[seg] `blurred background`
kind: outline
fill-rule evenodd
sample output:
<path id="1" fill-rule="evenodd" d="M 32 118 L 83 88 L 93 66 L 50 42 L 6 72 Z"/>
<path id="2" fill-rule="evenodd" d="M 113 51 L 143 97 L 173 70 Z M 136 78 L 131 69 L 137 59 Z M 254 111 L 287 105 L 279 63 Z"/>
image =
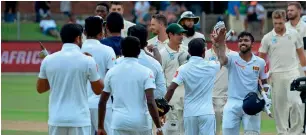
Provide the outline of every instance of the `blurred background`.
<path id="1" fill-rule="evenodd" d="M 208 35 L 212 29 L 215 23 L 220 20 L 224 20 L 229 29 L 229 18 L 235 14 L 233 10 L 235 5 L 239 7 L 240 16 L 236 18 L 241 21 L 241 28 L 250 31 L 254 34 L 257 41 L 261 39 L 263 35 L 272 29 L 271 14 L 276 9 L 286 9 L 287 3 L 286 1 L 260 1 L 240 2 L 239 6 L 236 1 L 202 1 L 178 1 L 180 2 L 172 1 L 152 1 L 140 2 L 135 1 L 131 2 L 123 2 L 124 8 L 124 18 L 129 21 L 146 26 L 150 26 L 150 17 L 152 14 L 159 13 L 166 15 L 168 19 L 168 23 L 176 22 L 184 11 L 192 11 L 195 15 L 200 16 L 201 20 L 199 24 L 196 25 L 197 30 L 205 35 L 206 39 L 209 39 Z M 50 25 L 54 26 L 54 24 L 59 31 L 63 24 L 68 23 L 78 23 L 84 25 L 84 19 L 88 16 L 95 15 L 96 5 L 102 2 L 96 1 L 83 1 L 36 1 L 1 1 L 1 26 L 2 40 L 7 41 L 13 40 L 30 41 L 40 40 L 43 41 L 59 41 L 60 39 L 56 34 L 52 35 L 47 35 L 43 33 L 41 29 Z M 306 2 L 300 2 L 304 8 L 304 14 L 306 14 Z M 256 13 L 248 13 L 254 7 L 256 7 Z M 261 16 L 262 20 L 258 20 L 256 16 Z M 260 27 L 264 27 L 263 31 L 259 31 Z M 109 4 L 110 2 L 105 1 L 104 3 Z"/>

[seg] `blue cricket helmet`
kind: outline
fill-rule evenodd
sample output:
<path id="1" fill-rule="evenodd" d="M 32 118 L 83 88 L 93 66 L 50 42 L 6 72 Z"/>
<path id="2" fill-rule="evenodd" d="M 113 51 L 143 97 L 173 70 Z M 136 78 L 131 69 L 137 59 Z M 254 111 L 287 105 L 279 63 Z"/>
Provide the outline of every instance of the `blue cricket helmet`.
<path id="1" fill-rule="evenodd" d="M 255 115 L 263 110 L 265 106 L 265 101 L 264 99 L 260 99 L 257 94 L 258 93 L 253 92 L 249 92 L 251 93 L 248 93 L 243 101 L 243 105 L 242 107 L 244 112 L 249 115 Z"/>

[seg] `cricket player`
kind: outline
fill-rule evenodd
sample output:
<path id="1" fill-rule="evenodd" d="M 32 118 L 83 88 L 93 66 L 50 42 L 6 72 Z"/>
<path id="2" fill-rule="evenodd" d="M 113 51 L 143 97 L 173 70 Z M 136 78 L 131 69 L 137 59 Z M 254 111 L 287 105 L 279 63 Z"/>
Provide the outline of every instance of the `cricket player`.
<path id="1" fill-rule="evenodd" d="M 103 20 L 106 20 L 106 18 L 109 12 L 109 6 L 105 3 L 98 3 L 96 6 L 95 13 L 96 15 L 102 17 Z"/>
<path id="2" fill-rule="evenodd" d="M 110 13 L 112 12 L 116 12 L 122 15 L 122 17 L 124 12 L 123 3 L 119 1 L 112 1 L 110 5 L 111 5 L 110 8 Z M 134 25 L 135 25 L 135 24 L 131 22 L 124 19 L 124 26 L 122 30 L 121 31 L 121 35 L 122 37 L 126 37 L 127 35 L 128 28 Z"/>
<path id="3" fill-rule="evenodd" d="M 154 58 L 161 63 L 162 63 L 161 57 L 159 53 L 158 52 L 166 46 L 169 42 L 168 36 L 166 32 L 166 29 L 168 24 L 167 19 L 164 15 L 160 14 L 156 14 L 152 16 L 150 27 L 150 31 L 154 34 L 157 35 L 149 40 L 148 41 L 148 45 L 146 48 L 146 50 L 148 50 L 149 55 L 153 55 Z"/>
<path id="4" fill-rule="evenodd" d="M 101 42 L 101 43 L 110 47 L 113 48 L 114 51 L 116 55 L 116 58 L 120 57 L 122 55 L 121 52 L 120 43 L 122 39 L 121 34 L 121 30 L 123 29 L 124 25 L 123 20 L 124 20 L 122 16 L 118 13 L 114 12 L 108 15 L 106 21 L 106 28 L 110 36 L 99 41 Z"/>
<path id="5" fill-rule="evenodd" d="M 40 93 L 44 93 L 50 89 L 49 104 L 49 117 L 48 121 L 49 129 L 49 135 L 91 135 L 91 129 L 90 114 L 88 105 L 86 84 L 89 79 L 93 92 L 98 95 L 104 87 L 98 72 L 97 65 L 93 58 L 82 53 L 81 50 L 82 42 L 81 37 L 83 30 L 82 26 L 77 24 L 67 24 L 62 27 L 60 34 L 62 42 L 64 43 L 61 50 L 45 57 L 41 65 L 37 83 L 37 91 Z"/>
<path id="6" fill-rule="evenodd" d="M 215 44 L 214 44 L 218 51 L 217 55 L 220 61 L 221 65 L 224 65 L 228 70 L 228 99 L 224 107 L 223 113 L 222 132 L 223 135 L 239 135 L 240 127 L 240 123 L 242 122 L 244 130 L 244 135 L 260 135 L 261 119 L 261 113 L 257 113 L 256 115 L 249 115 L 244 112 L 242 108 L 243 103 L 245 98 L 247 94 L 258 91 L 258 79 L 260 79 L 264 87 L 265 85 L 265 90 L 268 90 L 267 81 L 268 77 L 264 70 L 265 68 L 265 63 L 264 59 L 254 55 L 251 50 L 254 42 L 254 38 L 251 33 L 243 32 L 238 35 L 238 46 L 240 50 L 240 53 L 230 54 L 226 55 L 225 50 L 225 33 L 226 31 L 225 26 L 221 30 L 217 30 L 217 38 L 215 38 Z"/>
<path id="7" fill-rule="evenodd" d="M 188 47 L 188 51 L 191 56 L 187 63 L 179 67 L 174 76 L 173 80 L 171 84 L 168 88 L 165 98 L 167 101 L 171 101 L 171 99 L 176 89 L 179 85 L 184 84 L 185 89 L 184 106 L 184 123 L 185 135 L 216 135 L 216 122 L 214 110 L 212 100 L 212 90 L 214 86 L 215 75 L 220 71 L 221 66 L 219 62 L 215 61 L 209 61 L 204 59 L 205 55 L 205 50 L 206 42 L 201 38 L 195 38 L 189 42 Z"/>
<path id="8" fill-rule="evenodd" d="M 305 54 L 306 46 L 306 23 L 301 19 L 302 7 L 300 3 L 298 2 L 290 2 L 289 4 L 288 2 L 287 13 L 289 21 L 285 24 L 286 26 L 286 28 L 295 29 L 300 35 L 302 40 L 305 40 L 301 42 L 304 42 L 304 52 Z M 300 75 L 303 76 L 304 76 L 304 72 L 300 64 L 299 65 Z"/>
<path id="9" fill-rule="evenodd" d="M 153 14 L 150 24 L 150 30 L 155 36 L 149 40 L 148 41 L 148 45 L 153 45 L 159 49 L 157 50 L 160 50 L 166 46 L 169 42 L 168 36 L 166 32 L 166 29 L 168 25 L 167 20 L 167 19 L 164 15 L 160 14 L 155 14 L 154 16 Z"/>
<path id="10" fill-rule="evenodd" d="M 157 128 L 157 135 L 163 135 L 162 131 L 156 104 L 154 98 L 153 90 L 156 89 L 154 77 L 152 71 L 148 68 L 138 63 L 138 57 L 141 51 L 140 46 L 140 41 L 135 37 L 126 37 L 121 42 L 123 57 L 124 55 L 124 60 L 119 64 L 114 67 L 107 72 L 105 79 L 105 87 L 102 93 L 99 105 L 99 130 L 98 135 L 106 135 L 104 127 L 106 104 L 111 93 L 114 98 L 113 107 L 113 111 L 111 127 L 113 131 L 112 135 L 152 135 L 152 118 Z"/>
<path id="11" fill-rule="evenodd" d="M 162 58 L 162 66 L 164 74 L 165 74 L 166 84 L 168 86 L 172 83 L 173 77 L 177 69 L 186 62 L 189 54 L 188 53 L 181 45 L 183 39 L 183 35 L 186 31 L 183 27 L 176 23 L 172 23 L 167 27 L 166 31 L 169 37 L 169 43 L 160 51 Z M 178 87 L 176 92 L 173 97 L 174 97 L 169 103 L 169 104 L 174 106 L 166 115 L 166 122 L 164 127 L 166 131 L 165 131 L 167 135 L 183 135 L 184 131 L 183 124 L 183 111 L 184 103 L 183 105 L 184 92 L 184 88 L 185 87 L 182 86 Z"/>
<path id="12" fill-rule="evenodd" d="M 226 67 L 222 66 L 220 71 L 217 74 L 215 79 L 215 83 L 213 89 L 213 103 L 215 112 L 216 120 L 216 133 L 219 135 L 220 135 L 222 122 L 223 111 L 224 105 L 225 105 L 227 100 L 228 82 L 228 71 Z M 218 61 L 217 50 L 215 46 L 212 46 L 210 49 L 205 51 L 205 55 L 204 59 L 206 60 L 213 61 Z M 225 44 L 226 50 L 226 55 L 228 55 L 236 53 L 237 52 L 230 50 Z M 212 42 L 214 45 L 215 43 L 213 36 L 217 36 L 215 35 L 211 36 L 210 38 Z M 214 28 L 215 31 L 217 28 L 217 27 L 220 23 L 219 24 L 218 22 Z"/>
<path id="13" fill-rule="evenodd" d="M 82 47 L 82 52 L 86 52 L 90 54 L 95 60 L 98 66 L 98 72 L 102 80 L 103 80 L 107 71 L 114 66 L 116 57 L 114 52 L 112 48 L 105 45 L 101 44 L 99 40 L 103 35 L 102 28 L 102 19 L 99 17 L 88 17 L 85 21 L 85 34 L 87 38 L 83 44 Z M 91 135 L 95 135 L 95 131 L 96 133 L 98 129 L 98 104 L 100 99 L 100 95 L 95 95 L 92 91 L 92 87 L 88 84 L 87 86 L 89 99 L 88 97 L 88 99 L 91 117 L 91 121 L 92 127 Z M 107 107 L 105 123 L 104 125 L 107 133 L 111 135 L 110 123 L 111 125 L 112 107 L 112 102 L 110 98 L 107 103 Z"/>
<path id="14" fill-rule="evenodd" d="M 140 45 L 141 51 L 138 57 L 138 63 L 152 70 L 153 73 L 155 78 L 154 78 L 156 86 L 156 88 L 154 91 L 154 96 L 155 99 L 159 99 L 164 97 L 166 93 L 166 84 L 165 80 L 164 75 L 161 64 L 156 60 L 150 56 L 145 53 L 144 49 L 147 45 L 147 41 L 146 41 L 148 36 L 146 28 L 140 25 L 134 25 L 128 29 L 128 36 L 133 36 L 139 39 L 140 41 Z M 124 59 L 124 57 L 121 57 L 116 60 L 117 65 L 118 64 L 121 63 Z"/>
<path id="15" fill-rule="evenodd" d="M 201 38 L 205 40 L 205 36 L 204 35 L 200 33 L 195 31 L 195 24 L 198 24 L 200 20 L 200 18 L 199 16 L 195 16 L 191 11 L 185 11 L 180 17 L 179 22 L 178 20 L 178 24 L 179 24 L 186 30 L 188 31 L 184 34 L 183 41 L 183 45 L 188 46 L 188 44 L 192 39 L 197 38 Z"/>
<path id="16" fill-rule="evenodd" d="M 291 135 L 301 135 L 303 128 L 303 120 L 304 110 L 302 102 L 300 96 L 300 92 L 294 91 L 290 91 L 290 85 L 292 81 L 300 76 L 298 66 L 300 61 L 302 68 L 305 73 L 306 69 L 306 64 L 304 52 L 303 43 L 300 34 L 296 30 L 285 27 L 286 15 L 286 10 L 277 10 L 272 13 L 272 16 L 274 29 L 263 37 L 259 51 L 259 56 L 264 59 L 268 53 L 270 64 L 270 75 L 272 84 L 272 101 L 275 119 L 276 123 L 276 127 L 278 135 L 290 134 Z M 290 118 L 291 128 L 287 130 L 289 128 L 288 123 L 289 115 L 290 113 Z"/>

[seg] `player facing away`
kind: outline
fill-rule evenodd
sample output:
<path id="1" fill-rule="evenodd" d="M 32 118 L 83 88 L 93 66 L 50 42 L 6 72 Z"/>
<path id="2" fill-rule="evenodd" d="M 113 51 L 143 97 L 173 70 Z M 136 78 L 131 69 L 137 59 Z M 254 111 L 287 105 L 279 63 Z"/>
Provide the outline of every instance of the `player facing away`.
<path id="1" fill-rule="evenodd" d="M 300 35 L 296 30 L 285 27 L 286 15 L 286 10 L 276 10 L 272 13 L 272 17 L 274 29 L 263 37 L 259 51 L 259 56 L 264 58 L 268 55 L 271 64 L 270 69 L 270 75 L 272 83 L 272 101 L 277 131 L 278 135 L 288 134 L 293 135 L 300 135 L 303 129 L 303 118 L 304 106 L 300 97 L 300 92 L 296 91 L 290 91 L 290 86 L 293 80 L 300 76 L 299 67 L 299 60 L 305 75 L 306 71 L 306 64 L 302 39 Z M 289 128 L 288 120 L 290 120 L 291 127 Z"/>
<path id="2" fill-rule="evenodd" d="M 102 24 L 103 20 L 99 17 L 88 17 L 85 21 L 85 32 L 84 32 L 87 38 L 83 44 L 81 50 L 83 52 L 89 53 L 94 59 L 98 66 L 98 72 L 102 80 L 103 80 L 105 76 L 107 71 L 115 65 L 115 60 L 116 56 L 112 48 L 108 46 L 101 44 L 99 40 L 103 35 L 102 29 Z M 91 122 L 92 128 L 91 135 L 95 135 L 95 131 L 96 133 L 98 129 L 98 104 L 100 99 L 100 95 L 95 95 L 92 91 L 92 89 L 88 82 L 87 88 L 88 90 L 88 101 L 90 110 Z M 111 109 L 112 103 L 111 98 L 110 98 L 107 103 L 107 107 L 105 123 L 104 125 L 107 133 L 111 135 L 110 122 L 111 124 L 112 107 Z"/>
<path id="3" fill-rule="evenodd" d="M 98 72 L 96 63 L 92 57 L 86 55 L 81 52 L 82 38 L 81 38 L 83 30 L 82 26 L 77 24 L 67 24 L 62 27 L 60 34 L 62 42 L 64 43 L 61 50 L 45 57 L 41 64 L 39 76 L 37 83 L 37 91 L 40 93 L 44 93 L 50 89 L 49 104 L 49 117 L 48 121 L 49 129 L 49 135 L 90 135 L 91 130 L 90 115 L 87 97 L 87 89 L 86 84 L 89 79 L 93 92 L 97 95 L 101 93 L 101 89 L 104 87 Z"/>
<path id="4" fill-rule="evenodd" d="M 152 118 L 157 128 L 157 135 L 162 135 L 161 125 L 157 108 L 154 98 L 153 90 L 156 88 L 154 78 L 152 71 L 148 68 L 138 63 L 138 56 L 140 53 L 140 41 L 135 37 L 127 37 L 121 41 L 122 53 L 124 56 L 124 60 L 119 64 L 114 67 L 107 72 L 104 82 L 106 82 L 105 87 L 101 95 L 99 106 L 99 126 L 98 135 L 106 135 L 104 127 L 105 114 L 106 108 L 106 103 L 111 93 L 114 98 L 113 107 L 113 111 L 111 127 L 113 131 L 112 130 L 112 135 L 152 135 Z"/>
<path id="5" fill-rule="evenodd" d="M 205 52 L 205 48 L 206 44 L 204 39 L 200 38 L 195 38 L 190 41 L 188 45 L 188 51 L 191 56 L 187 63 L 179 67 L 175 74 L 171 84 L 168 88 L 165 98 L 168 101 L 170 101 L 176 89 L 179 85 L 184 84 L 185 89 L 184 104 L 184 125 L 185 135 L 216 135 L 216 123 L 212 100 L 212 90 L 214 86 L 214 81 L 216 77 L 217 72 L 220 71 L 221 66 L 219 62 L 213 61 L 204 60 Z"/>
<path id="6" fill-rule="evenodd" d="M 223 135 L 239 135 L 240 127 L 240 123 L 242 122 L 244 130 L 245 135 L 260 135 L 261 114 L 259 112 L 255 115 L 248 115 L 242 110 L 243 101 L 247 94 L 258 91 L 258 79 L 261 79 L 263 85 L 267 84 L 267 76 L 264 71 L 266 62 L 262 58 L 255 56 L 252 52 L 252 46 L 254 42 L 254 38 L 251 33 L 245 32 L 240 33 L 238 37 L 238 46 L 240 50 L 240 53 L 230 54 L 226 55 L 225 50 L 225 28 L 221 28 L 220 33 L 217 31 L 218 35 L 216 39 L 214 39 L 216 42 L 215 46 L 219 52 L 217 57 L 220 59 L 221 65 L 224 65 L 228 70 L 229 81 L 228 82 L 228 99 L 226 104 L 224 108 L 223 115 L 222 131 Z M 266 87 L 265 90 L 269 90 Z"/>

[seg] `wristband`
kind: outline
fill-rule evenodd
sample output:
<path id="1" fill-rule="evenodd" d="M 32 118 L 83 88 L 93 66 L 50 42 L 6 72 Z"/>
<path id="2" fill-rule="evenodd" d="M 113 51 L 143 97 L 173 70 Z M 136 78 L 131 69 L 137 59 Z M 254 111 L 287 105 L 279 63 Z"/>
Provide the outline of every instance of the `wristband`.
<path id="1" fill-rule="evenodd" d="M 301 68 L 304 70 L 302 71 L 306 71 L 306 66 L 305 66 Z"/>

